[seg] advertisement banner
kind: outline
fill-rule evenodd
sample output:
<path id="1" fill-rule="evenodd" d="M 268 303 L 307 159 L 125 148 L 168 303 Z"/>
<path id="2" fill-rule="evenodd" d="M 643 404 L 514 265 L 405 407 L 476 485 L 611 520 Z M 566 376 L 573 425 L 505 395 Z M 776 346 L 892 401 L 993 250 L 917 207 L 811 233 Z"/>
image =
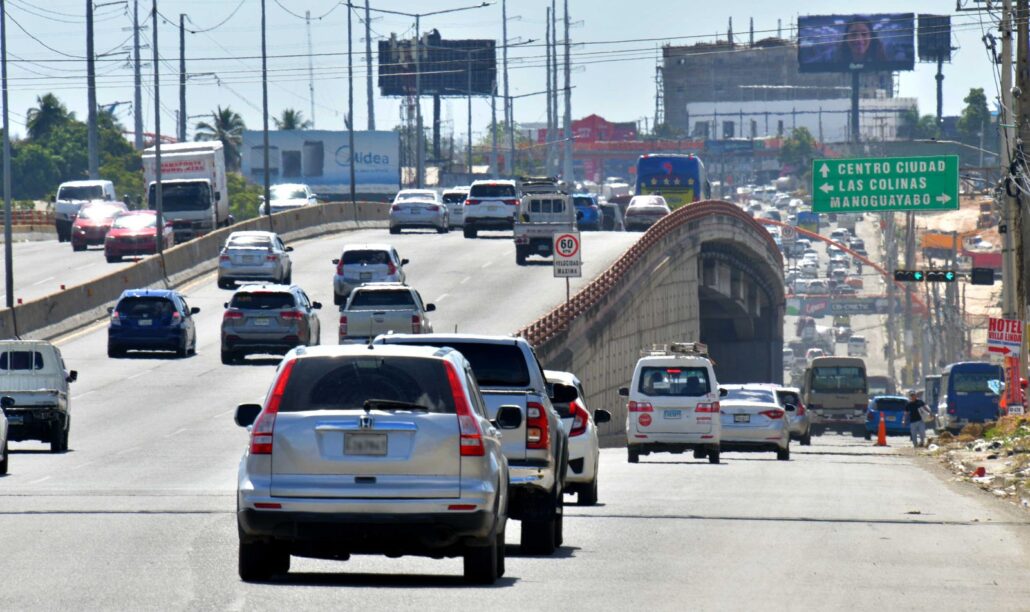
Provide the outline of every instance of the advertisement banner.
<path id="1" fill-rule="evenodd" d="M 347 131 L 305 130 L 269 131 L 269 169 L 272 183 L 305 183 L 317 194 L 349 194 L 350 182 L 349 160 L 351 155 Z M 395 192 L 400 188 L 399 134 L 391 131 L 354 132 L 355 149 L 353 156 L 355 162 L 356 192 L 366 194 L 387 194 Z M 242 172 L 248 180 L 259 184 L 263 181 L 264 163 L 263 137 L 261 131 L 243 131 Z"/>
<path id="2" fill-rule="evenodd" d="M 915 21 L 913 13 L 895 14 L 801 16 L 798 20 L 798 56 L 800 72 L 903 71 L 913 70 L 915 57 L 914 32 Z"/>

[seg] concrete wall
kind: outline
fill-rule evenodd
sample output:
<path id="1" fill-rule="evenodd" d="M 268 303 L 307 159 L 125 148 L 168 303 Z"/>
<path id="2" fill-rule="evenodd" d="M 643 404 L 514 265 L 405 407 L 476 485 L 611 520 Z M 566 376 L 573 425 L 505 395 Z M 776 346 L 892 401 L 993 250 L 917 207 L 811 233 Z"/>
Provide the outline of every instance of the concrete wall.
<path id="1" fill-rule="evenodd" d="M 751 262 L 778 290 L 772 301 L 778 327 L 782 328 L 784 300 L 781 259 L 767 232 L 756 222 L 733 205 L 723 202 L 707 202 L 682 208 L 653 228 L 607 272 L 577 294 L 571 305 L 560 307 L 520 333 L 534 343 L 539 357 L 546 368 L 574 372 L 583 381 L 588 406 L 610 410 L 614 418 L 610 424 L 601 426 L 601 434 L 609 437 L 609 442 L 624 442 L 625 420 L 625 399 L 618 397 L 618 388 L 628 385 L 642 349 L 676 340 L 688 341 L 700 339 L 699 269 L 702 247 L 707 242 L 730 242 L 747 254 Z"/>
<path id="2" fill-rule="evenodd" d="M 0 311 L 0 337 L 29 336 L 36 338 L 49 338 L 95 320 L 126 289 L 173 285 L 206 273 L 215 268 L 220 250 L 227 236 L 234 231 L 270 229 L 267 216 L 241 222 L 166 250 L 162 259 L 152 255 L 133 265 L 33 301 Z M 335 203 L 308 207 L 276 214 L 272 219 L 274 230 L 289 241 L 349 228 L 381 226 L 388 214 L 388 207 L 381 204 L 358 202 L 356 211 L 349 203 Z"/>

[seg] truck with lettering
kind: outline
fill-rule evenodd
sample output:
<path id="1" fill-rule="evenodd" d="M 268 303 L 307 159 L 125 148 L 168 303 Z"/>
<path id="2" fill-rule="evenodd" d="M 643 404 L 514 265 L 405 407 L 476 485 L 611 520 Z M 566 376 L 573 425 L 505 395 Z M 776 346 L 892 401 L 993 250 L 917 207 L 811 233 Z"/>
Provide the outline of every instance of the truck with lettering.
<path id="1" fill-rule="evenodd" d="M 229 206 L 223 145 L 220 141 L 161 144 L 161 178 L 162 208 L 164 220 L 172 222 L 177 243 L 197 237 L 234 223 L 229 211 Z M 152 146 L 143 152 L 144 181 L 147 186 L 147 200 L 149 209 L 157 209 L 156 188 L 156 150 Z"/>

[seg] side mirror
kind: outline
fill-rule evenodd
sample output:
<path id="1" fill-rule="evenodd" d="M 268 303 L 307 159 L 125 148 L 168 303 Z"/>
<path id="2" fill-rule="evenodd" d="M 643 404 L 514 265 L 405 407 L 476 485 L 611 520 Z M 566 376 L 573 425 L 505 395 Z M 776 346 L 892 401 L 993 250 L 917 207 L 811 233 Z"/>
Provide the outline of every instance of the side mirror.
<path id="1" fill-rule="evenodd" d="M 426 313 L 427 312 L 432 312 L 436 310 L 435 304 L 427 304 L 425 308 Z"/>
<path id="2" fill-rule="evenodd" d="M 720 397 L 724 397 L 728 396 L 728 390 L 724 388 L 720 388 L 719 393 Z"/>
<path id="3" fill-rule="evenodd" d="M 611 414 L 609 411 L 602 409 L 596 409 L 593 416 L 596 424 L 602 424 L 607 423 L 611 421 Z"/>
<path id="4" fill-rule="evenodd" d="M 332 264 L 337 265 L 340 263 L 340 259 L 332 259 L 331 262 Z"/>
<path id="5" fill-rule="evenodd" d="M 629 395 L 629 391 L 630 391 L 628 387 L 620 387 L 618 391 L 619 396 L 624 397 L 628 397 Z"/>
<path id="6" fill-rule="evenodd" d="M 252 425 L 262 410 L 262 406 L 258 404 L 242 404 L 237 406 L 234 419 L 236 424 L 241 427 L 247 427 Z"/>
<path id="7" fill-rule="evenodd" d="M 0 408 L 6 410 L 15 407 L 15 398 L 8 396 L 0 397 Z"/>
<path id="8" fill-rule="evenodd" d="M 523 419 L 522 415 L 522 411 L 520 407 L 515 405 L 504 405 L 499 408 L 497 413 L 493 422 L 499 429 L 516 429 L 520 427 Z"/>
<path id="9" fill-rule="evenodd" d="M 570 403 L 574 401 L 579 397 L 577 389 L 574 386 L 557 383 L 553 385 L 551 396 L 552 402 L 561 403 Z"/>
<path id="10" fill-rule="evenodd" d="M 78 374 L 76 370 L 71 370 L 68 375 L 66 379 L 68 383 L 74 382 L 78 379 Z"/>
<path id="11" fill-rule="evenodd" d="M 114 310 L 114 308 L 113 307 L 109 307 L 108 306 L 107 311 L 109 315 L 113 314 Z"/>
<path id="12" fill-rule="evenodd" d="M 322 304 L 318 301 L 314 301 L 313 303 L 312 301 L 312 309 L 317 310 L 318 310 L 322 308 Z"/>
<path id="13" fill-rule="evenodd" d="M 286 252 L 293 252 L 294 250 L 295 249 L 291 246 L 286 246 L 285 249 Z"/>
<path id="14" fill-rule="evenodd" d="M 401 262 L 401 266 L 406 265 L 411 262 L 410 261 L 409 259 L 402 259 Z"/>
<path id="15" fill-rule="evenodd" d="M 224 308 L 229 308 L 229 302 L 224 302 L 223 305 Z"/>
<path id="16" fill-rule="evenodd" d="M 200 312 L 200 308 L 198 307 L 191 307 L 190 310 L 190 314 L 193 315 L 197 314 Z"/>

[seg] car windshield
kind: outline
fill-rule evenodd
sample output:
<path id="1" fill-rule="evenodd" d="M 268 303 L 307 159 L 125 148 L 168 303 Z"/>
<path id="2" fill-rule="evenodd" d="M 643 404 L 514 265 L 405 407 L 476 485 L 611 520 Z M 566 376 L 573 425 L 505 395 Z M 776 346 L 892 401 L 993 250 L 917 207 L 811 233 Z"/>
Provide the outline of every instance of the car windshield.
<path id="1" fill-rule="evenodd" d="M 156 214 L 130 214 L 120 216 L 115 220 L 112 227 L 116 229 L 121 229 L 138 230 L 156 227 Z"/>
<path id="2" fill-rule="evenodd" d="M 515 186 L 507 184 L 480 184 L 478 185 L 473 185 L 470 190 L 469 197 L 482 198 L 512 198 L 516 197 Z"/>
<path id="3" fill-rule="evenodd" d="M 458 341 L 450 342 L 438 340 L 430 342 L 417 342 L 421 345 L 440 347 L 449 347 L 461 353 L 470 363 L 478 384 L 482 387 L 515 388 L 524 388 L 530 385 L 530 377 L 522 350 L 514 344 L 502 345 L 488 343 L 462 342 Z"/>
<path id="4" fill-rule="evenodd" d="M 37 351 L 7 351 L 0 354 L 0 370 L 41 370 L 45 367 L 42 353 Z"/>
<path id="5" fill-rule="evenodd" d="M 303 199 L 307 199 L 307 194 L 304 189 L 291 186 L 275 186 L 271 187 L 271 191 L 270 195 L 272 200 Z"/>
<path id="6" fill-rule="evenodd" d="M 263 248 L 269 250 L 272 248 L 272 241 L 266 236 L 238 236 L 231 237 L 227 243 L 226 248 Z"/>
<path id="7" fill-rule="evenodd" d="M 993 394 L 988 383 L 993 380 L 998 380 L 1002 378 L 1000 373 L 982 372 L 959 372 L 957 373 L 952 373 L 951 380 L 952 389 L 958 393 L 989 393 Z"/>
<path id="8" fill-rule="evenodd" d="M 294 308 L 295 303 L 294 296 L 286 292 L 262 292 L 258 291 L 252 292 L 246 292 L 240 291 L 235 294 L 230 303 L 231 308 L 255 310 L 277 310 Z"/>
<path id="9" fill-rule="evenodd" d="M 392 356 L 384 357 L 371 355 L 358 357 L 313 357 L 298 359 L 295 363 L 279 408 L 280 412 L 347 410 L 361 409 L 366 400 L 374 399 L 418 405 L 432 413 L 455 413 L 455 404 L 443 362 L 437 359 Z"/>
<path id="10" fill-rule="evenodd" d="M 707 367 L 688 367 L 660 366 L 658 367 L 642 367 L 639 378 L 637 391 L 645 395 L 653 397 L 669 396 L 676 397 L 695 397 L 707 395 L 711 390 Z"/>
<path id="11" fill-rule="evenodd" d="M 342 259 L 343 265 L 386 265 L 389 261 L 389 256 L 387 252 L 378 250 L 348 250 L 343 253 Z"/>
<path id="12" fill-rule="evenodd" d="M 443 202 L 450 204 L 462 203 L 467 199 L 467 194 L 462 192 L 448 192 L 450 193 L 445 193 L 442 197 Z"/>
<path id="13" fill-rule="evenodd" d="M 175 310 L 175 307 L 171 300 L 161 297 L 141 296 L 143 297 L 128 297 L 121 300 L 116 307 L 116 311 L 120 317 L 143 318 L 155 318 L 170 317 Z"/>
<path id="14" fill-rule="evenodd" d="M 360 290 L 355 293 L 350 302 L 350 307 L 414 307 L 415 303 L 411 291 L 405 289 L 400 290 Z"/>
<path id="15" fill-rule="evenodd" d="M 726 401 L 756 402 L 763 403 L 777 403 L 772 391 L 763 389 L 735 388 L 729 388 L 724 399 Z"/>
<path id="16" fill-rule="evenodd" d="M 103 199 L 103 188 L 99 185 L 95 186 L 66 186 L 60 188 L 57 198 L 59 200 L 96 200 Z"/>
<path id="17" fill-rule="evenodd" d="M 878 398 L 873 403 L 872 409 L 877 411 L 881 410 L 890 411 L 899 411 L 904 410 L 907 403 L 907 400 L 900 398 Z"/>
<path id="18" fill-rule="evenodd" d="M 574 205 L 582 207 L 589 207 L 594 205 L 595 203 L 592 198 L 579 196 L 574 198 Z"/>
<path id="19" fill-rule="evenodd" d="M 79 212 L 78 217 L 87 220 L 109 220 L 126 210 L 118 206 L 102 205 L 90 205 L 82 208 Z"/>
<path id="20" fill-rule="evenodd" d="M 177 183 L 168 183 L 162 182 L 162 203 L 164 212 L 202 211 L 211 208 L 210 190 L 208 184 L 203 182 Z M 148 196 L 151 208 L 156 208 L 156 185 L 151 185 Z"/>
<path id="21" fill-rule="evenodd" d="M 821 366 L 813 369 L 813 378 L 811 386 L 813 391 L 847 393 L 866 393 L 865 374 L 862 368 L 851 366 Z"/>

